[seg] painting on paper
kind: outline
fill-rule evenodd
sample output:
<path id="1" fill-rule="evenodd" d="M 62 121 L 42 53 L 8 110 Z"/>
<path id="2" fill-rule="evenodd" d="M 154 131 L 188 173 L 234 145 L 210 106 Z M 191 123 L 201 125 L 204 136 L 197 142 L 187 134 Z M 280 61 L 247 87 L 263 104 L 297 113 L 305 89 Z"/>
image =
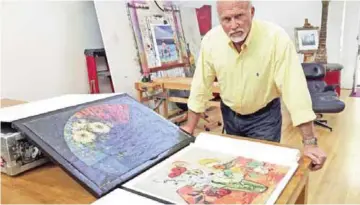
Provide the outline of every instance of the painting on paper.
<path id="1" fill-rule="evenodd" d="M 177 62 L 179 58 L 178 51 L 175 40 L 175 36 L 173 36 L 177 34 L 173 31 L 171 25 L 152 25 L 153 37 L 157 56 L 162 65 L 164 64 Z"/>
<path id="2" fill-rule="evenodd" d="M 173 203 L 202 204 L 265 204 L 279 183 L 285 176 L 290 167 L 276 165 L 239 156 L 232 156 L 219 153 L 214 153 L 210 151 L 197 148 L 189 151 L 166 164 L 160 169 L 155 171 L 144 179 L 134 183 L 131 188 L 138 191 L 151 195 L 163 200 Z"/>

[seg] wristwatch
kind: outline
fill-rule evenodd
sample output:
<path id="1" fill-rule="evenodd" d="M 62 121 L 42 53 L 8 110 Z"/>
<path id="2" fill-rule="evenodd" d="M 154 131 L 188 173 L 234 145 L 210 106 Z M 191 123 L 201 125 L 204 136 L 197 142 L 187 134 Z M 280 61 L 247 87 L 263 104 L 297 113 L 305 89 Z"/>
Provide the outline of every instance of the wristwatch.
<path id="1" fill-rule="evenodd" d="M 304 145 L 316 145 L 317 147 L 318 144 L 317 139 L 318 138 L 314 137 L 310 139 L 306 139 L 302 141 Z"/>

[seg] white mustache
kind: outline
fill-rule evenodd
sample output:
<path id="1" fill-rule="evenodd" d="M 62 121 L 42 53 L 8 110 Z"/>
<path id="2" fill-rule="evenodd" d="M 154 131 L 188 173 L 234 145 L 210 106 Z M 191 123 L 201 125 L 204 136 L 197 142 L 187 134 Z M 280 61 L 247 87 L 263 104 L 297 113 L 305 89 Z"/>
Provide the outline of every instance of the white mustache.
<path id="1" fill-rule="evenodd" d="M 238 30 L 240 31 L 236 31 L 229 34 L 231 35 L 239 33 L 244 33 L 244 31 L 242 30 Z"/>

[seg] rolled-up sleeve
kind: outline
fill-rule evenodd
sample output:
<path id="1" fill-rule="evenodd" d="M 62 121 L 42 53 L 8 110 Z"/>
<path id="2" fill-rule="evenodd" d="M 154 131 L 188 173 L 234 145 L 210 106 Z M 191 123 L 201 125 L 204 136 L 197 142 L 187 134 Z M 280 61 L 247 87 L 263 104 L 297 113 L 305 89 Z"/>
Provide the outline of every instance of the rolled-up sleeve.
<path id="1" fill-rule="evenodd" d="M 286 40 L 282 39 L 276 47 L 275 70 L 275 81 L 276 85 L 281 93 L 282 98 L 284 103 L 290 114 L 293 126 L 297 126 L 304 123 L 312 121 L 316 118 L 316 116 L 312 108 L 312 102 L 310 94 L 307 85 L 306 79 L 294 45 L 290 40 Z"/>
<path id="2" fill-rule="evenodd" d="M 214 81 L 216 75 L 213 67 L 211 61 L 210 50 L 207 43 L 208 41 L 205 37 L 202 42 L 198 57 L 194 74 L 191 86 L 190 95 L 188 101 L 188 108 L 192 111 L 196 113 L 202 113 L 207 109 L 207 104 L 212 97 L 212 85 Z"/>

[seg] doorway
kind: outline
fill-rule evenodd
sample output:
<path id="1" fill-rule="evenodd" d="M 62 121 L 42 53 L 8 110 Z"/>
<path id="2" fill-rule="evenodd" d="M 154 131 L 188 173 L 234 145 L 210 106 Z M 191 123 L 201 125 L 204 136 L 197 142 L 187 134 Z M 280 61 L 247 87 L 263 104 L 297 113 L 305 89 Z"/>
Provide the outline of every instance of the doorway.
<path id="1" fill-rule="evenodd" d="M 357 97 L 359 97 L 360 95 L 360 44 L 358 44 L 357 55 L 355 67 L 353 77 L 353 85 L 352 92 L 350 96 Z M 359 43 L 359 35 L 357 38 L 357 39 Z"/>

